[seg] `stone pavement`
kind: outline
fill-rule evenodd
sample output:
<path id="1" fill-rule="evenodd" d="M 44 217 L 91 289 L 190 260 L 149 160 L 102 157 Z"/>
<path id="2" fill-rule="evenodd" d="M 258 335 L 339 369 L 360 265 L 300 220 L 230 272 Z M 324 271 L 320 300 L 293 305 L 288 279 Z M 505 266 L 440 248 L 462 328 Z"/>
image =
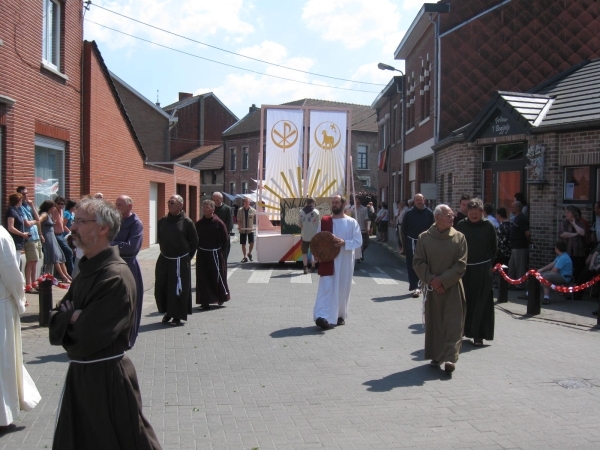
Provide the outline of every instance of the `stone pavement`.
<path id="1" fill-rule="evenodd" d="M 477 349 L 466 340 L 452 378 L 439 369 L 430 368 L 422 356 L 424 331 L 421 321 L 421 300 L 411 298 L 407 290 L 405 262 L 374 241 L 355 271 L 350 314 L 345 326 L 326 331 L 315 328 L 311 314 L 319 276 L 309 275 L 309 283 L 291 283 L 302 276 L 297 266 L 252 263 L 242 264 L 239 243 L 232 246 L 228 276 L 233 299 L 223 307 L 200 312 L 196 309 L 184 327 L 163 327 L 152 296 L 153 268 L 157 252 L 154 247 L 140 254 L 146 285 L 144 312 L 138 343 L 129 354 L 138 372 L 145 413 L 166 449 L 481 449 L 599 448 L 600 444 L 600 359 L 597 328 L 522 316 L 511 312 L 512 302 L 496 309 L 496 339 Z M 22 414 L 15 431 L 0 437 L 0 450 L 51 448 L 55 413 L 67 365 L 63 349 L 48 345 L 47 331 L 30 320 L 36 302 L 30 295 L 32 306 L 24 318 L 23 343 L 25 364 L 44 398 L 34 411 Z M 249 283 L 254 271 L 272 271 L 266 283 Z"/>

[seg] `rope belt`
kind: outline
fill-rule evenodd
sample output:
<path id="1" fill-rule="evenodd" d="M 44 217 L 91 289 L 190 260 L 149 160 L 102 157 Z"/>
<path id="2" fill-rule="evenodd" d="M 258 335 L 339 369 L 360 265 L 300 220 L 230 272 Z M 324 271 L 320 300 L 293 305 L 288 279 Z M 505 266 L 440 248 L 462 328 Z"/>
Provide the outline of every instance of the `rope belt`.
<path id="1" fill-rule="evenodd" d="M 182 291 L 182 285 L 180 269 L 180 260 L 185 257 L 189 255 L 189 252 L 184 255 L 177 257 L 168 257 L 161 253 L 162 256 L 167 259 L 172 260 L 176 260 L 177 262 L 177 268 L 176 272 L 177 274 L 176 295 L 179 297 Z"/>
<path id="2" fill-rule="evenodd" d="M 422 290 L 423 297 L 422 304 L 422 322 L 425 328 L 425 307 L 428 295 L 429 292 L 433 291 L 433 289 L 429 284 L 419 280 L 418 287 L 418 288 Z"/>
<path id="3" fill-rule="evenodd" d="M 90 364 L 120 358 L 126 354 L 123 352 L 123 353 L 116 355 L 104 358 L 94 360 L 84 361 L 73 360 L 69 360 L 69 365 L 70 363 L 85 364 Z M 67 373 L 65 373 L 65 377 L 62 390 L 60 397 L 55 419 L 55 430 L 57 427 L 58 421 L 61 409 L 64 394 L 66 387 L 66 381 Z"/>
<path id="4" fill-rule="evenodd" d="M 484 264 L 492 261 L 490 260 L 492 259 L 490 259 L 476 263 L 473 263 L 469 264 L 468 262 L 467 266 L 472 266 Z"/>
<path id="5" fill-rule="evenodd" d="M 408 238 L 411 239 L 412 247 L 412 251 L 413 255 L 414 255 L 416 247 L 416 243 L 418 240 L 418 238 L 414 238 L 410 236 L 407 235 Z"/>
<path id="6" fill-rule="evenodd" d="M 218 283 L 220 281 L 223 287 L 225 294 L 227 295 L 229 294 L 225 286 L 223 278 L 220 271 L 219 257 L 218 252 L 218 250 L 222 249 L 220 247 L 215 249 L 206 249 L 199 247 L 198 247 L 200 250 L 208 252 L 212 252 L 214 262 L 216 266 L 217 270 L 217 279 Z"/>

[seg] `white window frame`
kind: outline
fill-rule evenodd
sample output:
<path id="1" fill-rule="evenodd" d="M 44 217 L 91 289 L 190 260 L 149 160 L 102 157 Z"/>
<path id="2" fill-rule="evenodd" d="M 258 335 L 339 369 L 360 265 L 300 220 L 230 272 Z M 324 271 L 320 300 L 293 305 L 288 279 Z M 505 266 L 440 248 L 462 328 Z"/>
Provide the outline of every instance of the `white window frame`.
<path id="1" fill-rule="evenodd" d="M 368 151 L 368 145 L 364 144 L 357 144 L 357 169 L 360 170 L 369 170 Z M 361 147 L 365 149 L 364 154 L 365 155 L 364 162 L 364 166 L 361 165 L 361 159 L 360 155 L 364 152 L 360 152 Z"/>
<path id="2" fill-rule="evenodd" d="M 61 159 L 60 166 L 54 169 L 58 172 L 58 190 L 54 193 L 48 194 L 41 191 L 40 186 L 34 186 L 34 203 L 39 206 L 43 200 L 53 199 L 57 196 L 65 197 L 66 172 L 65 174 L 66 143 L 63 141 L 39 135 L 35 135 L 35 148 L 34 159 L 37 159 L 37 154 L 38 150 L 53 150 L 57 152 L 61 155 Z M 38 172 L 37 164 L 34 162 L 35 179 L 43 178 Z"/>
<path id="3" fill-rule="evenodd" d="M 235 191 L 236 187 L 235 182 L 230 182 L 230 193 L 231 195 L 235 195 Z"/>
<path id="4" fill-rule="evenodd" d="M 241 194 L 248 194 L 248 182 L 242 182 L 242 190 Z"/>
<path id="5" fill-rule="evenodd" d="M 61 3 L 56 0 L 43 0 L 43 25 L 42 48 L 42 55 L 43 63 L 60 72 L 61 27 Z"/>

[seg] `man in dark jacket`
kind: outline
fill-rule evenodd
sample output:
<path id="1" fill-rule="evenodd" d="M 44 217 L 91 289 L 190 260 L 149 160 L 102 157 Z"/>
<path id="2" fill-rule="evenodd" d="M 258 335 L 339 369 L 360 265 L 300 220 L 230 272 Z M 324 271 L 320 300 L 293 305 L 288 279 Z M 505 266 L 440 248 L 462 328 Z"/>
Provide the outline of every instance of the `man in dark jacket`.
<path id="1" fill-rule="evenodd" d="M 227 241 L 224 250 L 225 262 L 227 262 L 230 251 L 230 235 L 233 229 L 233 221 L 232 208 L 227 205 L 223 203 L 223 196 L 221 192 L 213 192 L 212 199 L 215 204 L 215 209 L 214 213 L 226 226 L 228 234 Z"/>
<path id="2" fill-rule="evenodd" d="M 406 258 L 409 281 L 409 290 L 413 291 L 413 298 L 420 297 L 421 291 L 418 287 L 419 279 L 413 268 L 413 257 L 419 235 L 430 228 L 435 222 L 433 212 L 429 208 L 425 206 L 425 198 L 421 193 L 415 195 L 412 208 L 405 214 L 402 224 L 401 230 L 407 244 L 406 253 Z"/>

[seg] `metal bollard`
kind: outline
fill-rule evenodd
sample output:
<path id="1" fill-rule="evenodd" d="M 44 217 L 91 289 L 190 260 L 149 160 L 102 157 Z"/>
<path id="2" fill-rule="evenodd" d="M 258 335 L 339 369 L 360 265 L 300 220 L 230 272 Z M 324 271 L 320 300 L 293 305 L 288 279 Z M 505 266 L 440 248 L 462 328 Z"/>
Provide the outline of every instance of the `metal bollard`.
<path id="1" fill-rule="evenodd" d="M 499 280 L 498 287 L 498 298 L 497 303 L 503 303 L 508 302 L 508 283 L 501 274 L 498 273 Z M 502 266 L 502 270 L 506 271 L 507 267 L 508 266 Z"/>
<path id="2" fill-rule="evenodd" d="M 50 311 L 52 308 L 53 299 L 52 301 L 52 281 L 48 280 L 45 280 L 39 283 L 39 325 L 42 327 L 46 327 L 49 325 L 49 321 Z"/>
<path id="3" fill-rule="evenodd" d="M 541 302 L 540 298 L 541 294 L 541 286 L 535 277 L 536 276 L 529 275 L 528 284 L 528 292 L 527 315 L 539 315 L 541 312 Z"/>

